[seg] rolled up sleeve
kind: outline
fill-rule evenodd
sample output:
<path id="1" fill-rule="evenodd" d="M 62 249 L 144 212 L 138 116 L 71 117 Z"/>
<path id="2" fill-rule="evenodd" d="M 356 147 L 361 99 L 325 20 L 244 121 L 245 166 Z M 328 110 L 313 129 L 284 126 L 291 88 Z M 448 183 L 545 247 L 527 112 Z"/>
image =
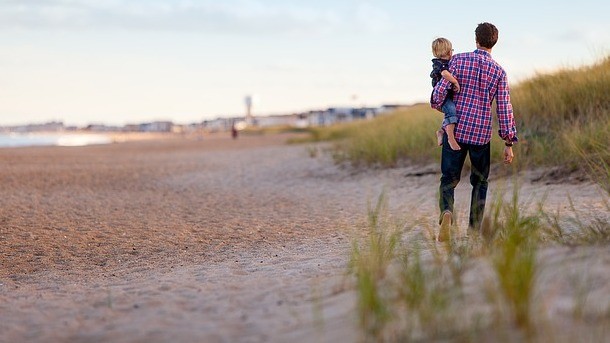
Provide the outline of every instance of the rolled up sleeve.
<path id="1" fill-rule="evenodd" d="M 515 142 L 518 141 L 516 128 L 513 111 L 510 99 L 510 95 L 508 82 L 505 74 L 499 83 L 497 93 L 496 104 L 497 102 L 497 111 L 499 126 L 499 135 L 503 140 Z"/>

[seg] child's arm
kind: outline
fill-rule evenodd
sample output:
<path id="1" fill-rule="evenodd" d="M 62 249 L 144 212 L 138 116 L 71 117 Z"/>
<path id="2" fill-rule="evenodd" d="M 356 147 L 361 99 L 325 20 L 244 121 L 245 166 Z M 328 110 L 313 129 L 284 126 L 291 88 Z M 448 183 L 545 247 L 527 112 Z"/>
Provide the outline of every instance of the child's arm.
<path id="1" fill-rule="evenodd" d="M 441 76 L 453 84 L 455 91 L 458 92 L 460 91 L 460 87 L 459 83 L 455 77 L 447 70 L 443 70 L 441 73 Z"/>

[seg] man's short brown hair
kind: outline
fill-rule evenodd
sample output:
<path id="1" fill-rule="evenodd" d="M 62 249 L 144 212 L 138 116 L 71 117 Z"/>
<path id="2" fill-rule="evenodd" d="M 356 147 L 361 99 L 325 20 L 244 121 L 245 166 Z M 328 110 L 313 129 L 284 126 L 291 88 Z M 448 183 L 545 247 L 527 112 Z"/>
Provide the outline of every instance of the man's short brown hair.
<path id="1" fill-rule="evenodd" d="M 485 48 L 491 49 L 497 43 L 498 37 L 498 30 L 494 25 L 490 23 L 484 22 L 485 23 L 480 23 L 477 27 L 475 31 L 475 35 L 477 43 L 481 46 Z"/>

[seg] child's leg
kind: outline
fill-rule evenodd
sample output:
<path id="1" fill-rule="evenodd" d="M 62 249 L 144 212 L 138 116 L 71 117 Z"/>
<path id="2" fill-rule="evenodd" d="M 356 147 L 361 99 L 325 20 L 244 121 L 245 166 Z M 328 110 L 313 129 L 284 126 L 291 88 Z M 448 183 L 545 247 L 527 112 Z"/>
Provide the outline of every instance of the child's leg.
<path id="1" fill-rule="evenodd" d="M 442 128 L 436 131 L 437 141 L 438 146 L 441 146 L 442 144 L 443 136 L 444 132 Z"/>
<path id="2" fill-rule="evenodd" d="M 462 150 L 455 138 L 454 133 L 455 127 L 457 123 L 457 118 L 455 105 L 451 99 L 447 98 L 443 104 L 442 108 L 445 118 L 443 124 L 448 137 L 448 142 L 452 150 Z"/>
<path id="3" fill-rule="evenodd" d="M 447 133 L 448 138 L 448 142 L 452 150 L 461 150 L 461 148 L 455 138 L 454 134 L 455 124 L 449 124 L 445 126 L 445 130 Z"/>

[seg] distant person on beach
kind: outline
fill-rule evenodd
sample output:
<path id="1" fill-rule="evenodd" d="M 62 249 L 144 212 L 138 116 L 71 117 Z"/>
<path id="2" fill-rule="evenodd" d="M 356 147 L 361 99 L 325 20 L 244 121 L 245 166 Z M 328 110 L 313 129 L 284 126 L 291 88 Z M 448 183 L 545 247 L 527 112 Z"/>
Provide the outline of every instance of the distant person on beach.
<path id="1" fill-rule="evenodd" d="M 233 139 L 237 139 L 238 135 L 238 131 L 235 124 L 233 122 L 231 129 L 231 135 Z"/>
<path id="2" fill-rule="evenodd" d="M 453 53 L 452 43 L 447 38 L 437 38 L 432 43 L 432 50 L 434 58 L 432 61 L 432 72 L 429 74 L 432 79 L 432 88 L 442 79 L 449 81 L 453 85 L 452 89 L 449 89 L 440 110 L 444 113 L 444 118 L 441 129 L 436 132 L 438 145 L 441 146 L 443 141 L 443 130 L 447 133 L 449 145 L 454 150 L 459 150 L 461 149 L 454 136 L 454 131 L 457 121 L 456 108 L 453 99 L 453 92 L 459 92 L 460 88 L 459 82 L 451 73 L 448 69 L 448 65 Z"/>
<path id="3" fill-rule="evenodd" d="M 514 156 L 512 146 L 518 139 L 510 98 L 506 71 L 492 59 L 491 52 L 498 39 L 498 30 L 492 23 L 480 23 L 475 30 L 476 48 L 474 52 L 455 54 L 449 62 L 449 72 L 460 81 L 461 91 L 454 94 L 454 99 L 458 121 L 455 128 L 455 138 L 461 149 L 456 151 L 449 146 L 446 132 L 443 136 L 443 144 L 441 158 L 441 170 L 439 206 L 441 211 L 438 241 L 448 241 L 451 237 L 451 226 L 453 222 L 454 200 L 454 190 L 460 180 L 461 172 L 467 155 L 469 155 L 471 164 L 470 182 L 472 186 L 471 202 L 469 218 L 469 230 L 479 231 L 485 208 L 490 164 L 490 143 L 492 135 L 492 102 L 495 98 L 499 128 L 498 134 L 504 141 L 505 145 L 503 155 L 505 164 L 512 163 Z M 431 100 L 432 107 L 440 111 L 452 86 L 451 82 L 443 78 L 434 87 Z"/>

